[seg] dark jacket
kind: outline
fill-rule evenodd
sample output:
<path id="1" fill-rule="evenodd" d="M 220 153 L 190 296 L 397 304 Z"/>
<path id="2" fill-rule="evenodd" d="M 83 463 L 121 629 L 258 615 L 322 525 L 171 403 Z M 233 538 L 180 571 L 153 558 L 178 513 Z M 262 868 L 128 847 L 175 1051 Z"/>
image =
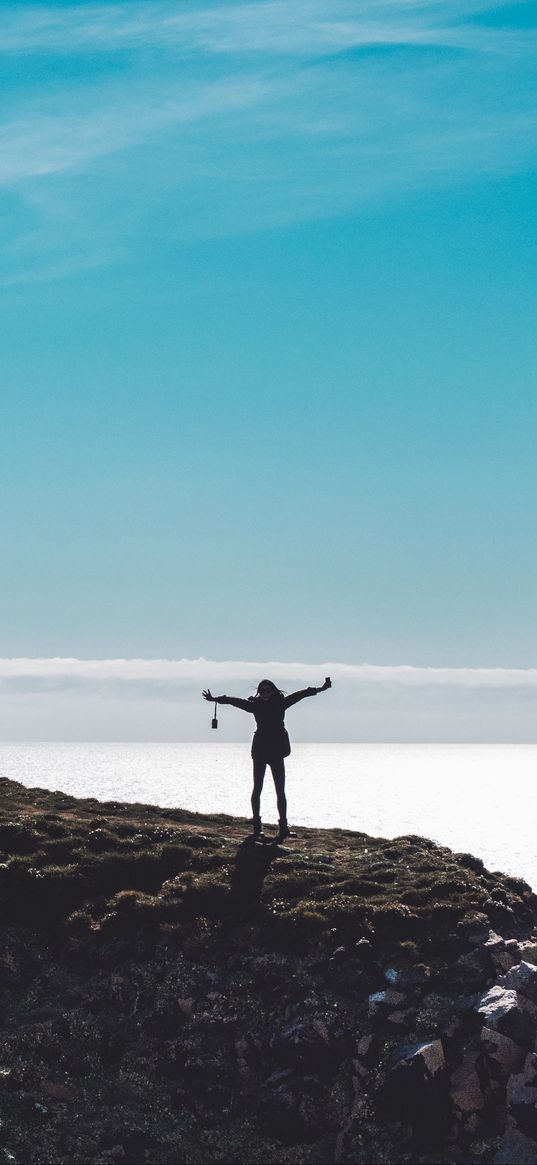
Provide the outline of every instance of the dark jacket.
<path id="1" fill-rule="evenodd" d="M 268 701 L 256 696 L 246 700 L 227 696 L 220 697 L 218 702 L 228 704 L 253 714 L 255 718 L 257 727 L 252 742 L 251 754 L 253 758 L 268 761 L 288 756 L 290 752 L 290 744 L 284 721 L 286 709 L 306 697 L 318 694 L 315 687 L 310 687 L 285 696 L 273 696 Z"/>

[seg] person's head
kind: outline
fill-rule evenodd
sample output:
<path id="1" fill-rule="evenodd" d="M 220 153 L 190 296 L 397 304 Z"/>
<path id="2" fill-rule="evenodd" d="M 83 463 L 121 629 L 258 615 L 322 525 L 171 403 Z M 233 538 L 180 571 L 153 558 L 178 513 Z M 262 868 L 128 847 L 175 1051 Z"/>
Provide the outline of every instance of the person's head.
<path id="1" fill-rule="evenodd" d="M 276 698 L 280 699 L 283 698 L 283 692 L 280 691 L 273 682 L 267 679 L 263 679 L 258 685 L 256 695 L 260 698 L 265 701 Z"/>

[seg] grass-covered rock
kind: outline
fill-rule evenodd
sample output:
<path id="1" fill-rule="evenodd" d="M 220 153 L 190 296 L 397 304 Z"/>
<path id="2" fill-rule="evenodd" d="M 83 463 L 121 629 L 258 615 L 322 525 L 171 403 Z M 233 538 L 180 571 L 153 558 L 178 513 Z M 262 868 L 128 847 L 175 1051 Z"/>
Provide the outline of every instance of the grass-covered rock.
<path id="1" fill-rule="evenodd" d="M 256 846 L 247 839 L 247 821 L 113 802 L 105 804 L 25 787 L 0 781 L 0 906 L 3 931 L 0 971 L 5 1016 L 0 1049 L 0 1162 L 462 1162 L 505 1161 L 510 1139 L 529 1135 L 518 1127 L 508 1082 L 527 1054 L 499 1031 L 484 1039 L 479 1000 L 510 968 L 530 959 L 535 940 L 536 898 L 522 880 L 487 871 L 473 855 L 454 853 L 416 835 L 386 840 L 344 830 L 301 829 L 287 846 Z M 521 999 L 521 1014 L 529 1015 L 534 1002 Z"/>

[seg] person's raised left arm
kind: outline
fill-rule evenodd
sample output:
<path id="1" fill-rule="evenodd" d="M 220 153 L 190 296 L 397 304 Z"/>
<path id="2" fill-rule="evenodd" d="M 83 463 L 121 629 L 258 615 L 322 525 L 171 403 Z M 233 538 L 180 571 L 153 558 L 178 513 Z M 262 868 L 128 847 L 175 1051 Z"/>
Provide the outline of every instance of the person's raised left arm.
<path id="1" fill-rule="evenodd" d="M 315 695 L 326 690 L 332 686 L 330 677 L 326 677 L 324 683 L 319 687 L 311 687 L 295 692 L 284 698 L 284 704 L 285 710 L 306 697 Z"/>

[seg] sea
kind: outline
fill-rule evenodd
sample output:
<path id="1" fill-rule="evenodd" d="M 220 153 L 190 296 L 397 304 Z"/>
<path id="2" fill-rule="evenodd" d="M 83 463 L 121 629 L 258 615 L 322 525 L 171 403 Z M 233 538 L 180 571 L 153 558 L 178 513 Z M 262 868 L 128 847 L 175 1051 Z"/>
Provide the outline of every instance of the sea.
<path id="1" fill-rule="evenodd" d="M 427 837 L 458 852 L 470 852 L 483 860 L 487 868 L 521 877 L 537 891 L 537 847 L 535 843 L 537 744 L 486 744 L 296 743 L 286 765 L 289 824 L 294 825 L 345 828 L 387 838 L 411 833 Z M 223 813 L 246 817 L 250 815 L 251 765 L 248 746 L 243 743 L 31 743 L 0 743 L 0 775 L 31 786 L 61 791 L 74 796 L 183 808 L 204 813 Z M 263 824 L 277 822 L 276 802 L 271 776 L 268 769 L 262 801 Z"/>

